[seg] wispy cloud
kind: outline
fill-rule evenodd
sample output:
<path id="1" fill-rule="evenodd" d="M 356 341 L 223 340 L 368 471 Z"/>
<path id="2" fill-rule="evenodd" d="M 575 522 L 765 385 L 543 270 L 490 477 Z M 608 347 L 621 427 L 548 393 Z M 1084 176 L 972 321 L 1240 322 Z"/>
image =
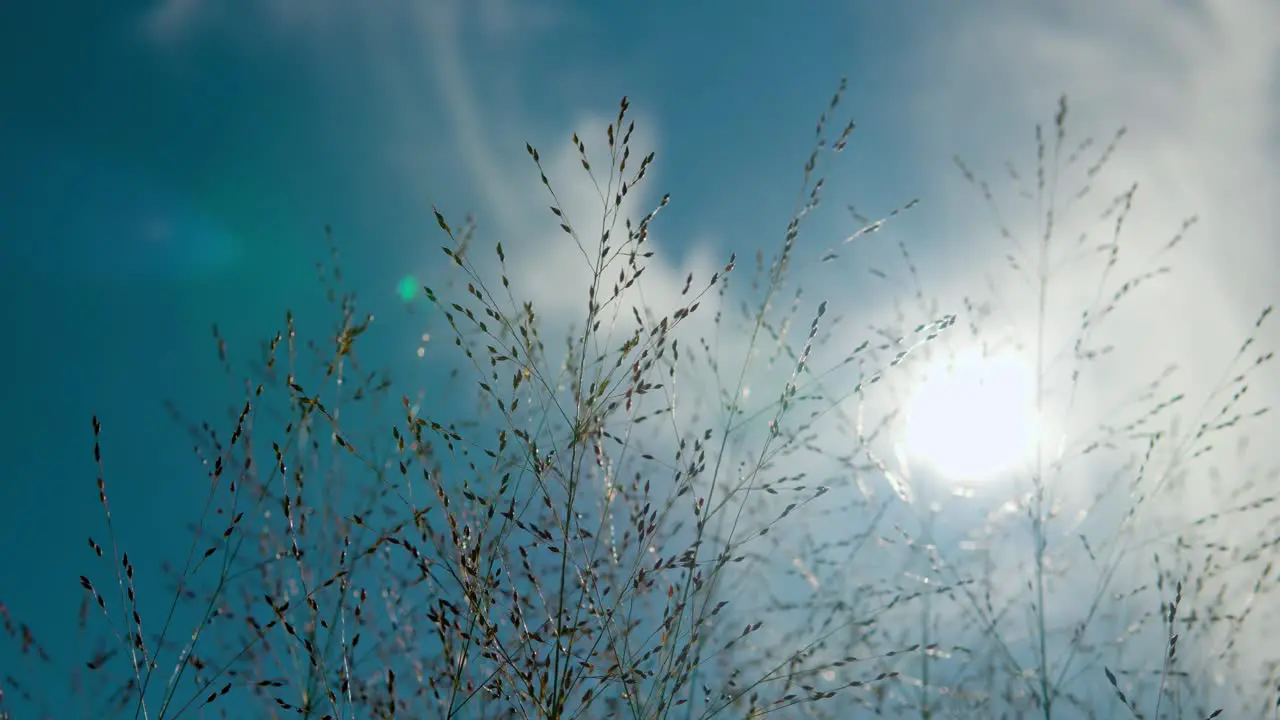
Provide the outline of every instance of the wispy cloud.
<path id="1" fill-rule="evenodd" d="M 1125 224 L 1120 276 L 1140 271 L 1192 214 L 1201 220 L 1169 260 L 1176 275 L 1138 292 L 1098 344 L 1114 340 L 1123 356 L 1102 364 L 1076 400 L 1080 417 L 1093 421 L 1173 361 L 1182 368 L 1173 385 L 1199 403 L 1215 386 L 1262 306 L 1275 301 L 1280 258 L 1275 192 L 1280 186 L 1280 34 L 1280 7 L 1270 0 L 1195 2 L 1082 0 L 1068 4 L 1031 4 L 1009 0 L 988 0 L 948 7 L 920 20 L 919 33 L 897 59 L 909 72 L 901 96 L 876 100 L 910 107 L 915 120 L 891 141 L 917 148 L 927 233 L 946 240 L 937 244 L 904 237 L 941 312 L 960 312 L 963 297 L 996 296 L 1000 321 L 1026 333 L 1035 318 L 1017 281 L 1002 268 L 1007 249 L 976 191 L 963 183 L 949 160 L 958 149 L 991 181 L 999 197 L 1017 200 L 1013 182 L 1005 183 L 997 160 L 1008 157 L 1033 180 L 1031 126 L 1050 123 L 1060 92 L 1070 96 L 1069 148 L 1087 132 L 1103 146 L 1120 123 L 1130 131 L 1076 215 L 1058 218 L 1065 239 L 1091 230 L 1094 244 L 1105 241 L 1110 225 L 1096 219 L 1108 200 L 1137 181 L 1134 209 Z M 575 19 L 561 7 L 500 0 L 423 2 L 375 17 L 336 0 L 300 5 L 283 1 L 263 5 L 271 31 L 308 38 L 337 30 L 360 33 L 388 152 L 411 186 L 439 186 L 441 175 L 470 189 L 482 229 L 477 258 L 501 239 L 519 292 L 534 302 L 556 341 L 584 312 L 589 263 L 547 210 L 550 199 L 522 148 L 526 139 L 539 147 L 564 209 L 587 247 L 595 244 L 602 201 L 567 141 L 572 130 L 582 132 L 597 171 L 604 165 L 600 134 L 616 109 L 593 96 L 551 110 L 526 105 L 518 70 L 546 48 L 520 47 Z M 659 250 L 633 300 L 660 304 L 677 295 L 689 271 L 703 281 L 724 262 L 716 238 L 667 235 L 660 220 L 653 236 Z M 144 21 L 148 34 L 158 42 L 180 42 L 217 16 L 200 0 L 164 0 Z M 1099 265 L 1067 268 L 1054 279 L 1053 300 L 1067 305 L 1050 319 L 1058 338 L 1079 322 L 1080 304 L 1092 298 Z M 865 303 L 845 277 L 797 265 L 806 289 L 795 323 L 806 323 L 820 299 L 839 309 Z M 1079 468 L 1059 491 L 1065 515 L 1082 508 L 1114 478 L 1097 465 Z M 1225 500 L 1202 473 L 1168 512 L 1183 522 L 1220 507 Z M 812 365 L 827 368 L 862 339 L 866 317 L 891 318 L 895 310 L 886 302 L 839 336 L 848 342 L 818 349 Z M 755 397 L 773 399 L 791 369 L 782 362 L 745 378 Z M 659 198 L 665 159 L 659 151 L 658 171 L 629 200 L 629 215 L 639 217 Z M 663 148 L 658 119 L 639 107 L 637 154 Z M 1029 244 L 1039 222 L 1035 200 L 1009 216 Z M 742 360 L 747 334 L 721 335 L 721 361 Z M 846 428 L 831 423 L 815 442 L 825 447 L 852 446 Z M 1077 598 L 1062 596 L 1051 610 L 1065 622 L 1078 615 Z M 1256 398 L 1280 397 L 1275 379 L 1260 379 L 1248 391 Z M 1280 446 L 1253 444 L 1254 462 L 1280 462 Z M 997 579 L 1011 596 L 1021 591 L 1025 567 Z M 421 125 L 433 113 L 446 120 L 442 136 L 424 138 Z M 1265 438 L 1280 432 L 1274 414 L 1256 420 L 1252 431 Z M 1243 478 L 1254 469 L 1217 456 L 1225 475 Z M 1026 560 L 1025 548 L 1008 543 L 996 550 L 1003 561 Z M 689 337 L 713 334 L 704 311 L 687 330 Z M 871 399 L 873 411 L 888 411 L 899 398 L 883 393 Z M 1260 528 L 1243 523 L 1230 527 L 1237 540 L 1256 535 Z M 937 314 L 913 307 L 907 324 L 934 320 Z M 816 460 L 791 468 L 820 475 L 828 468 Z M 888 245 L 898 238 L 876 235 L 867 242 Z M 725 365 L 724 376 L 735 378 L 739 366 Z M 461 209 L 441 207 L 453 219 Z"/>
<path id="2" fill-rule="evenodd" d="M 146 37 L 157 44 L 170 45 L 184 40 L 197 25 L 206 6 L 205 0 L 160 0 L 152 8 L 145 12 L 139 24 L 141 30 Z"/>

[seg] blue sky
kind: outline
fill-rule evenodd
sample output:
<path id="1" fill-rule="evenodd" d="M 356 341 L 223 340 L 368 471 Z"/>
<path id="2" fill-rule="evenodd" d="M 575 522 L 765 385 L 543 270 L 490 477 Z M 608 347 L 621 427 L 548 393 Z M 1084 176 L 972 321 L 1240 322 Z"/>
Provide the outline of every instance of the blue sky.
<path id="1" fill-rule="evenodd" d="M 348 283 L 378 320 L 364 347 L 412 391 L 440 387 L 445 371 L 416 356 L 427 317 L 406 315 L 394 290 L 406 272 L 437 284 L 444 276 L 432 204 L 456 223 L 475 212 L 483 250 L 501 239 L 517 269 L 512 281 L 540 308 L 551 338 L 577 318 L 587 280 L 551 217 L 524 143 L 537 145 L 570 214 L 590 218 L 598 206 L 567 139 L 575 129 L 595 147 L 622 94 L 630 97 L 639 147 L 657 151 L 657 165 L 632 212 L 672 194 L 653 235 L 659 252 L 646 276 L 645 298 L 658 304 L 692 272 L 705 279 L 735 250 L 745 267 L 758 246 L 773 252 L 791 211 L 816 117 L 842 76 L 849 82 L 843 108 L 859 122 L 847 151 L 829 163 L 826 209 L 810 223 L 797 278 L 804 291 L 798 327 L 823 299 L 849 318 L 836 344 L 856 346 L 869 325 L 891 319 L 900 295 L 865 271 L 895 265 L 898 241 L 908 245 L 941 312 L 959 312 L 962 296 L 981 296 L 1005 253 L 988 211 L 951 162 L 957 152 L 1009 197 L 1001 163 L 1010 158 L 1027 174 L 1034 159 L 1033 125 L 1051 122 L 1059 94 L 1070 96 L 1070 129 L 1105 141 L 1122 124 L 1128 135 L 1098 184 L 1103 199 L 1136 181 L 1140 189 L 1124 231 L 1137 247 L 1124 269 L 1134 271 L 1194 213 L 1200 221 L 1176 257 L 1176 277 L 1139 295 L 1108 332 L 1126 353 L 1090 378 L 1079 400 L 1080 414 L 1097 418 L 1117 396 L 1176 359 L 1178 386 L 1198 401 L 1212 389 L 1262 307 L 1276 300 L 1280 223 L 1274 200 L 1280 177 L 1280 8 L 1265 0 L 1193 3 L 1164 1 L 835 3 L 649 4 L 436 0 L 390 4 L 376 12 L 337 0 L 261 2 L 235 8 L 206 0 L 100 4 L 71 15 L 41 3 L 0 10 L 4 198 L 23 198 L 0 209 L 0 269 L 10 349 L 4 354 L 1 541 L 8 550 L 0 598 L 69 667 L 83 655 L 70 631 L 80 598 L 76 578 L 94 565 L 83 536 L 102 536 L 88 418 L 100 415 L 117 533 L 140 567 L 154 570 L 203 502 L 204 486 L 184 429 L 170 421 L 163 402 L 173 400 L 191 418 L 221 419 L 232 385 L 221 376 L 209 325 L 216 322 L 246 363 L 292 307 L 305 331 L 324 332 L 331 317 L 312 265 L 328 255 L 323 227 L 333 225 Z M 1247 455 L 1214 457 L 1218 475 L 1240 484 L 1279 462 L 1274 414 L 1255 421 Z M 852 230 L 844 203 L 877 218 L 916 197 L 921 204 L 827 265 L 815 260 Z M 1231 503 L 1219 486 L 1196 480 L 1161 512 L 1182 521 Z M 1111 475 L 1091 465 L 1059 493 L 1066 512 L 1079 508 Z M 1227 543 L 1276 531 L 1251 520 L 1222 529 Z M 1007 327 L 1021 330 L 1033 316 L 1017 299 L 1006 300 Z M 1253 398 L 1278 397 L 1274 371 L 1250 383 Z M 1065 272 L 1061 286 L 1075 300 L 1090 276 Z M 1244 638 L 1241 651 L 1259 667 L 1268 649 Z M 786 377 L 763 373 L 749 379 L 755 387 L 779 387 Z M 1079 315 L 1070 307 L 1050 321 L 1064 328 Z M 37 689 L 57 698 L 61 685 L 39 681 Z M 138 582 L 162 593 L 155 574 Z"/>

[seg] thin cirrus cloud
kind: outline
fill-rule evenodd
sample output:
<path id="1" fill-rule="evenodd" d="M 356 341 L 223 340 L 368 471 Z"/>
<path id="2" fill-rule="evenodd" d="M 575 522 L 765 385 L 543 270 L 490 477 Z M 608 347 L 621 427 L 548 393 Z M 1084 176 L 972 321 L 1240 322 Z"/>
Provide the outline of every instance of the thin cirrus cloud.
<path id="1" fill-rule="evenodd" d="M 914 148 L 919 180 L 912 191 L 925 199 L 922 234 L 943 240 L 921 244 L 920 270 L 945 310 L 960 307 L 961 296 L 984 294 L 983 275 L 1001 278 L 1005 250 L 977 192 L 963 183 L 949 159 L 959 148 L 1004 199 L 1015 200 L 998 163 L 1009 156 L 1027 177 L 1034 177 L 1031 127 L 1038 122 L 1050 127 L 1059 93 L 1070 96 L 1069 147 L 1089 133 L 1103 146 L 1120 123 L 1130 130 L 1096 184 L 1094 198 L 1063 224 L 1064 238 L 1092 228 L 1096 242 L 1105 242 L 1108 226 L 1094 221 L 1109 198 L 1138 182 L 1133 210 L 1125 224 L 1124 275 L 1140 271 L 1191 214 L 1201 220 L 1167 260 L 1175 272 L 1137 294 L 1099 342 L 1115 339 L 1120 357 L 1102 364 L 1076 400 L 1081 417 L 1097 417 L 1117 398 L 1176 361 L 1180 367 L 1172 386 L 1188 394 L 1192 409 L 1214 388 L 1262 307 L 1276 301 L 1274 277 L 1280 266 L 1275 190 L 1279 187 L 1280 68 L 1280 7 L 1273 2 L 1109 2 L 1097 0 L 1052 5 L 990 0 L 949 7 L 922 19 L 911 44 L 892 59 L 903 75 L 900 97 L 884 99 L 912 108 L 898 141 Z M 479 256 L 494 239 L 503 239 L 519 285 L 551 324 L 546 336 L 557 337 L 584 310 L 587 262 L 545 209 L 550 200 L 512 135 L 541 143 L 543 161 L 585 243 L 594 241 L 600 202 L 564 138 L 577 129 L 599 158 L 598 131 L 612 116 L 612 107 L 575 108 L 567 117 L 545 119 L 491 88 L 509 88 L 501 72 L 483 72 L 485 46 L 472 47 L 477 36 L 497 47 L 519 29 L 554 27 L 566 15 L 545 9 L 517 22 L 516 3 L 490 0 L 482 3 L 418 3 L 397 20 L 365 18 L 336 2 L 313 3 L 305 19 L 273 2 L 266 11 L 281 30 L 353 28 L 366 33 L 376 80 L 389 109 L 388 155 L 419 141 L 415 120 L 437 101 L 447 122 L 450 154 L 478 196 L 483 233 Z M 690 271 L 703 280 L 719 268 L 728 249 L 702 237 L 679 263 L 659 253 L 646 273 L 644 302 L 672 297 Z M 198 0 L 165 0 L 147 21 L 154 40 L 169 42 L 190 36 L 216 13 Z M 1052 318 L 1052 330 L 1067 334 L 1091 295 L 1097 264 L 1065 269 L 1053 288 L 1067 305 Z M 1205 483 L 1192 483 L 1181 502 L 1161 511 L 1184 521 L 1220 507 L 1222 495 Z M 1214 458 L 1226 478 L 1249 477 L 1254 465 L 1275 465 L 1277 449 L 1254 443 L 1248 465 L 1225 452 Z M 1097 467 L 1084 467 L 1061 493 L 1071 507 L 1081 507 L 1108 477 Z M 1013 288 L 998 280 L 994 290 L 1008 295 L 997 319 L 1024 331 L 1032 320 Z M 807 297 L 829 299 L 835 308 L 853 303 L 844 284 L 807 287 Z M 640 108 L 638 150 L 658 149 L 657 122 Z M 1280 392 L 1272 373 L 1250 383 L 1254 406 Z M 420 181 L 440 168 L 397 157 L 407 177 Z M 643 187 L 630 198 L 632 217 L 649 210 L 657 196 Z M 1274 413 L 1255 420 L 1251 433 L 1263 438 L 1279 431 Z M 1261 527 L 1241 522 L 1224 541 L 1254 538 Z M 1028 235 L 1034 234 L 1036 216 L 1027 210 L 1010 213 Z M 754 387 L 776 388 L 780 378 L 765 374 L 747 380 Z M 743 338 L 722 338 L 726 359 L 743 349 Z M 1263 649 L 1240 638 L 1246 657 L 1261 661 Z M 1080 608 L 1060 603 L 1051 610 L 1070 620 Z M 654 233 L 660 249 L 673 250 L 673 240 Z M 696 324 L 688 336 L 705 335 L 706 324 Z M 1275 346 L 1274 329 L 1258 345 Z M 1015 589 L 1023 578 L 1009 576 L 1007 586 Z M 886 302 L 871 315 L 891 313 Z"/>
<path id="2" fill-rule="evenodd" d="M 1137 181 L 1134 209 L 1125 222 L 1121 273 L 1141 273 L 1150 259 L 1169 263 L 1175 273 L 1137 293 L 1097 342 L 1115 341 L 1122 355 L 1099 366 L 1075 401 L 1077 417 L 1097 419 L 1120 397 L 1157 375 L 1171 361 L 1179 364 L 1169 392 L 1185 392 L 1194 411 L 1230 372 L 1228 364 L 1263 307 L 1275 301 L 1273 276 L 1280 267 L 1272 195 L 1280 183 L 1276 167 L 1278 114 L 1275 74 L 1280 38 L 1265 29 L 1280 26 L 1280 10 L 1264 2 L 1170 6 L 1166 3 L 1109 4 L 1089 1 L 1053 12 L 1022 4 L 983 3 L 952 13 L 949 25 L 925 27 L 904 96 L 930 124 L 912 127 L 925 179 L 920 191 L 939 211 L 933 232 L 952 237 L 954 250 L 931 251 L 920 263 L 954 307 L 984 273 L 999 275 L 1003 246 L 984 240 L 995 232 L 978 196 L 945 162 L 957 148 L 967 148 L 970 162 L 1009 155 L 1032 177 L 1030 127 L 1038 122 L 1050 125 L 1059 93 L 1070 95 L 1069 148 L 1085 133 L 1096 135 L 1099 149 L 1121 122 L 1130 129 L 1113 160 L 1095 183 L 1094 201 L 1062 221 L 1064 238 L 1091 228 L 1095 242 L 1105 242 L 1109 224 L 1095 221 L 1106 201 Z M 504 219 L 504 226 L 546 226 L 534 185 L 513 183 L 477 130 L 495 113 L 483 113 L 458 53 L 436 56 L 440 82 L 479 184 L 487 189 L 488 209 L 527 208 Z M 1209 482 L 1213 472 L 1199 464 L 1181 498 L 1150 512 L 1176 525 L 1225 508 L 1227 494 Z M 1051 320 L 1053 330 L 1067 334 L 1095 285 L 1098 264 L 1065 269 L 1054 286 L 1062 308 Z M 1278 460 L 1274 449 L 1256 445 L 1244 464 L 1226 449 L 1213 458 L 1219 475 L 1239 484 Z M 1072 484 L 1057 489 L 1069 507 L 1081 509 L 1111 476 L 1099 465 L 1085 465 L 1071 474 Z M 1278 395 L 1274 376 L 1261 375 L 1251 382 L 1247 411 Z M 1247 520 L 1218 531 L 1221 541 L 1249 541 L 1265 528 Z M 651 270 L 649 281 L 671 287 L 691 269 L 660 264 Z M 1200 218 L 1186 241 L 1165 257 L 1158 253 L 1192 214 Z M 1010 297 L 1005 321 L 1025 331 L 1032 317 L 1018 309 L 1031 306 Z M 1082 609 L 1063 595 L 1049 609 L 1052 617 L 1069 623 Z M 1255 419 L 1249 431 L 1257 437 L 1276 434 L 1275 414 Z M 531 267 L 534 276 L 571 258 L 552 252 Z M 1261 661 L 1266 648 L 1236 640 L 1244 658 Z M 1025 580 L 1019 572 L 997 579 L 1013 595 Z M 554 295 L 543 299 L 572 318 L 580 313 L 579 303 L 558 304 Z M 843 287 L 809 288 L 809 294 L 841 300 Z M 958 255 L 968 260 L 959 274 L 941 259 Z M 1275 330 L 1265 330 L 1258 344 L 1264 350 L 1275 343 Z M 1021 552 L 1010 545 L 1000 555 L 1012 565 Z M 574 170 L 572 157 L 559 155 L 556 169 Z M 572 197 L 590 205 L 594 198 L 580 186 Z M 1010 146 L 1010 137 L 1027 137 L 1018 156 Z M 1034 232 L 1036 217 L 1023 213 L 1024 230 Z M 1096 514 L 1115 521 L 1116 508 L 1100 508 Z M 999 180 L 999 167 L 987 161 L 988 178 Z M 1142 556 L 1133 572 L 1152 572 Z M 450 41 L 438 36 L 435 48 L 448 50 Z"/>
<path id="3" fill-rule="evenodd" d="M 577 113 L 570 126 L 553 133 L 533 131 L 547 140 L 545 145 L 533 138 L 556 194 L 556 199 L 539 183 L 533 161 L 525 154 L 500 153 L 496 148 L 511 149 L 514 143 L 495 144 L 491 139 L 521 137 L 530 130 L 511 119 L 520 119 L 520 109 L 489 105 L 490 99 L 479 97 L 474 88 L 484 86 L 469 74 L 458 43 L 459 17 L 441 6 L 422 19 L 430 66 L 446 105 L 466 165 L 482 195 L 486 215 L 497 223 L 491 234 L 504 239 L 513 281 L 551 325 L 543 330 L 548 337 L 559 338 L 584 311 L 596 243 L 607 222 L 617 245 L 625 233 L 625 218 L 637 219 L 654 208 L 659 171 L 653 168 L 623 202 L 622 212 L 605 219 L 600 188 L 609 188 L 609 151 L 601 130 L 616 118 L 603 109 Z M 659 316 L 675 310 L 685 272 L 692 272 L 705 283 L 716 265 L 704 247 L 692 255 L 688 267 L 677 267 L 663 254 L 649 260 L 644 282 L 631 291 L 623 307 L 639 300 Z M 628 112 L 628 121 L 636 124 L 626 176 L 633 176 L 643 158 L 659 144 L 653 119 L 634 109 Z M 582 169 L 578 153 L 567 140 L 575 130 L 580 132 L 596 181 Z M 557 202 L 578 238 L 565 234 L 547 208 Z M 479 13 L 483 24 L 493 23 L 492 13 Z"/>

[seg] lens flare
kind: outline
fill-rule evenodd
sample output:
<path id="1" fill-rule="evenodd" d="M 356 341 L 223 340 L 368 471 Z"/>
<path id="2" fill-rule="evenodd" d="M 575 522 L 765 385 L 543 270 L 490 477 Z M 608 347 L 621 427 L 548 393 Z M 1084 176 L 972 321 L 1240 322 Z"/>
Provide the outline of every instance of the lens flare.
<path id="1" fill-rule="evenodd" d="M 23 274 L 61 278 L 115 280 L 153 279 L 184 280 L 207 278 L 231 269 L 243 254 L 239 244 L 209 216 L 196 208 L 189 195 L 140 169 L 109 161 L 90 150 L 23 135 L 21 139 L 6 138 L 0 153 L 0 225 L 6 236 L 0 247 L 0 265 Z"/>
<path id="2" fill-rule="evenodd" d="M 408 303 L 417 298 L 421 291 L 420 283 L 414 275 L 405 275 L 399 282 L 396 289 L 397 294 L 403 302 Z"/>

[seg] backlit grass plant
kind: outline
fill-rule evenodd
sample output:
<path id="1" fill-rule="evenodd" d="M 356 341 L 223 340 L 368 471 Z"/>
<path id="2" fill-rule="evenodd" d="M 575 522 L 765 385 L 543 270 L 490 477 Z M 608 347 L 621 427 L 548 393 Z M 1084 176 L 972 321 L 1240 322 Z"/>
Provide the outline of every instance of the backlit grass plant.
<path id="1" fill-rule="evenodd" d="M 1026 468 L 1016 468 L 1004 482 L 933 487 L 921 476 L 915 486 L 929 497 L 892 510 L 920 559 L 907 572 L 925 584 L 950 583 L 956 590 L 919 606 L 919 622 L 902 633 L 925 644 L 947 640 L 900 677 L 905 691 L 896 710 L 903 715 L 993 717 L 1012 712 L 1031 717 L 1217 717 L 1225 703 L 1252 716 L 1269 716 L 1277 705 L 1275 667 L 1251 668 L 1237 641 L 1245 627 L 1274 628 L 1274 616 L 1256 609 L 1268 592 L 1276 554 L 1275 469 L 1229 478 L 1212 467 L 1216 447 L 1235 440 L 1245 453 L 1248 429 L 1270 411 L 1269 399 L 1248 392 L 1272 362 L 1273 352 L 1259 346 L 1272 308 L 1262 309 L 1243 343 L 1222 353 L 1225 371 L 1188 413 L 1178 411 L 1190 403 L 1172 364 L 1121 397 L 1107 395 L 1091 410 L 1081 398 L 1100 375 L 1128 365 L 1141 366 L 1151 359 L 1139 339 L 1107 330 L 1122 308 L 1151 285 L 1170 282 L 1172 257 L 1198 219 L 1182 219 L 1153 250 L 1125 236 L 1138 193 L 1134 185 L 1090 208 L 1104 170 L 1126 132 L 1122 129 L 1104 148 L 1087 139 L 1068 145 L 1065 97 L 1047 134 L 1035 128 L 1036 163 L 1029 180 L 1008 162 L 1007 175 L 1035 223 L 1030 233 L 1017 230 L 989 185 L 957 158 L 962 177 L 976 189 L 997 224 L 1005 267 L 964 288 L 956 331 L 923 349 L 918 362 L 889 377 L 888 407 L 905 406 L 923 368 L 943 366 L 968 346 L 991 356 L 1012 345 L 1034 366 L 1034 418 L 1044 428 Z M 895 313 L 899 319 L 934 309 L 906 244 L 898 243 L 905 279 Z M 869 448 L 876 469 L 910 477 L 910 465 L 890 441 Z M 1209 486 L 1222 505 L 1188 514 L 1187 493 L 1193 485 Z M 1257 539 L 1241 541 L 1234 522 L 1260 529 Z M 969 422 L 982 422 L 981 408 L 973 407 Z M 1204 653 L 1188 657 L 1188 641 Z"/>
<path id="2" fill-rule="evenodd" d="M 905 243 L 901 252 L 915 287 L 887 326 L 804 293 L 808 272 L 846 258 L 851 244 L 887 241 L 878 233 L 913 201 L 875 221 L 859 217 L 843 241 L 808 241 L 806 222 L 821 204 L 823 162 L 850 142 L 853 122 L 830 128 L 844 85 L 820 118 L 794 210 L 774 250 L 742 268 L 736 253 L 660 298 L 651 294 L 663 198 L 654 208 L 632 208 L 655 157 L 634 155 L 627 99 L 603 133 L 603 157 L 574 134 L 573 147 L 601 202 L 598 224 L 576 217 L 563 205 L 538 149 L 525 146 L 563 240 L 575 247 L 589 281 L 572 328 L 554 339 L 507 252 L 523 238 L 480 244 L 477 228 L 433 211 L 450 271 L 423 288 L 437 314 L 421 384 L 373 370 L 362 349 L 371 327 L 341 276 L 337 254 L 319 272 L 337 319 L 325 342 L 306 343 L 292 314 L 246 371 L 215 328 L 218 353 L 237 397 L 224 429 L 193 423 L 190 434 L 210 488 L 181 567 L 164 566 L 174 586 L 171 602 L 139 598 L 133 580 L 144 571 L 111 530 L 130 510 L 109 505 L 111 411 L 92 421 L 99 496 L 107 524 L 88 544 L 102 564 L 82 577 L 81 629 L 106 628 L 106 638 L 77 673 L 84 714 L 96 717 L 522 718 L 899 717 L 1026 717 L 1207 716 L 1221 692 L 1206 683 L 1214 663 L 1187 664 L 1186 633 L 1231 637 L 1247 629 L 1248 611 L 1226 612 L 1212 554 L 1236 552 L 1235 567 L 1257 567 L 1258 589 L 1269 579 L 1272 545 L 1219 549 L 1208 534 L 1217 523 L 1270 509 L 1266 488 L 1242 489 L 1237 508 L 1177 529 L 1145 522 L 1144 508 L 1212 454 L 1205 443 L 1263 409 L 1242 409 L 1243 385 L 1271 358 L 1247 341 L 1196 429 L 1172 438 L 1150 428 L 1172 403 L 1161 379 L 1142 391 L 1135 415 L 1070 439 L 1070 453 L 1106 453 L 1121 497 L 1099 495 L 1086 508 L 1097 516 L 1124 507 L 1102 535 L 1056 514 L 1054 488 L 1067 457 L 1042 449 L 1017 490 L 993 505 L 973 537 L 947 539 L 932 520 L 934 498 L 892 454 L 905 387 L 922 364 L 948 352 L 955 335 L 996 341 L 991 307 L 975 293 L 952 311 L 927 301 Z M 1038 133 L 1037 178 L 1028 192 L 1044 210 L 1030 279 L 1046 286 L 1060 217 L 1057 176 L 1084 159 L 1088 144 L 1064 155 L 1065 100 L 1050 143 Z M 1118 284 L 1105 261 L 1095 300 L 1066 344 L 1066 398 L 1098 354 L 1090 335 L 1120 302 L 1163 269 Z M 4 613 L 5 628 L 33 674 L 58 671 L 32 631 Z M 1114 234 L 1077 244 L 1116 256 L 1132 192 L 1102 211 Z M 1089 601 L 1070 626 L 1057 626 L 1045 606 L 1064 582 Z M 1177 539 L 1148 569 L 1154 588 L 1124 581 L 1171 532 Z M 40 708 L 29 683 L 5 677 L 3 703 Z M 1038 294 L 1034 358 L 1049 358 L 1045 293 Z M 1064 204 L 1081 202 L 1112 150 L 1086 168 L 1086 187 Z M 1047 414 L 1049 363 L 1038 362 L 1038 398 Z M 1142 612 L 1125 597 L 1160 597 L 1160 612 Z M 994 209 L 994 195 L 966 166 L 961 169 Z M 1010 638 L 1013 619 L 1032 627 L 1023 639 Z M 1145 643 L 1128 661 L 1130 634 Z"/>

